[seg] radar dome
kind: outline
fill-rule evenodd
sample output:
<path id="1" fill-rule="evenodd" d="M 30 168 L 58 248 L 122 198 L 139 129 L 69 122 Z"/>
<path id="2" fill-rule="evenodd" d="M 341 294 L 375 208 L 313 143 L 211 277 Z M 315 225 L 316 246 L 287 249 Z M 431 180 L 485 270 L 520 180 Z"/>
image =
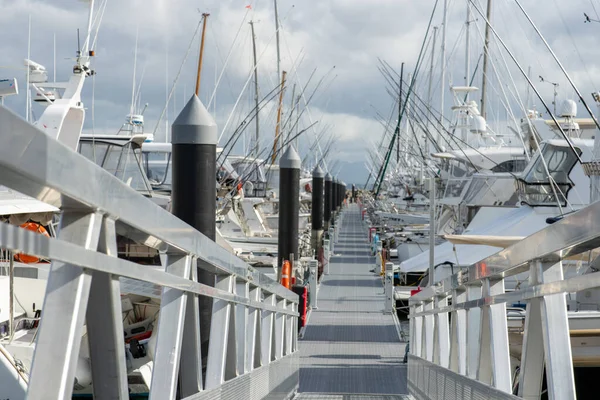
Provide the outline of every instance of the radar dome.
<path id="1" fill-rule="evenodd" d="M 477 133 L 481 134 L 487 132 L 487 128 L 486 121 L 483 117 L 478 115 L 473 118 L 471 125 L 471 132 L 473 133 Z"/>
<path id="2" fill-rule="evenodd" d="M 572 118 L 576 117 L 577 113 L 577 105 L 575 101 L 570 99 L 566 99 L 568 100 L 563 101 L 561 108 L 561 112 L 560 116 L 566 118 Z"/>

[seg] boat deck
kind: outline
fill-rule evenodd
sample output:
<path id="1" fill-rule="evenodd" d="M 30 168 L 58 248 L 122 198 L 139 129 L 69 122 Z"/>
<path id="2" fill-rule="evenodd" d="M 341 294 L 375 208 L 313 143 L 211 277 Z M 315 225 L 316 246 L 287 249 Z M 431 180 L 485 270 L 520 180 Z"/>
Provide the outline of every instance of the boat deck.
<path id="1" fill-rule="evenodd" d="M 407 365 L 402 363 L 406 344 L 401 342 L 397 326 L 391 314 L 384 314 L 384 291 L 381 278 L 370 272 L 374 267 L 374 258 L 370 254 L 366 231 L 357 205 L 352 204 L 344 212 L 339 241 L 335 247 L 336 256 L 331 258 L 330 275 L 324 275 L 319 289 L 317 309 L 312 311 L 303 339 L 300 343 L 300 376 L 299 393 L 294 399 L 360 400 L 365 399 L 409 399 L 407 385 Z"/>

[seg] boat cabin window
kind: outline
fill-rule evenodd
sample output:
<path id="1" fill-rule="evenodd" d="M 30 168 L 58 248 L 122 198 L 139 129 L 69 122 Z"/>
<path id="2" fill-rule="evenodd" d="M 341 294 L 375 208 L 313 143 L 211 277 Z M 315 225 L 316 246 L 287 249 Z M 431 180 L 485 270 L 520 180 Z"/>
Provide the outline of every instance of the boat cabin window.
<path id="1" fill-rule="evenodd" d="M 452 159 L 454 160 L 445 160 L 442 164 L 442 170 L 446 173 L 449 178 L 461 178 L 466 177 L 472 175 L 473 171 L 470 165 L 466 164 L 461 160 Z"/>
<path id="2" fill-rule="evenodd" d="M 523 173 L 522 177 L 517 180 L 517 191 L 522 201 L 530 205 L 545 206 L 555 206 L 558 204 L 565 206 L 567 202 L 567 194 L 573 185 L 569 177 L 570 172 L 577 162 L 577 157 L 573 152 L 570 147 L 553 145 L 546 143 L 542 149 L 530 163 L 526 170 Z M 544 159 L 547 164 L 548 173 L 544 164 Z M 576 149 L 579 155 L 582 150 Z M 550 176 L 554 182 L 551 183 Z"/>
<path id="3" fill-rule="evenodd" d="M 492 172 L 500 173 L 503 172 L 517 173 L 521 172 L 526 168 L 527 164 L 527 160 L 521 159 L 513 159 L 511 160 L 507 160 L 498 164 L 491 169 Z"/>
<path id="4" fill-rule="evenodd" d="M 80 140 L 79 151 L 82 155 L 94 162 L 113 175 L 127 184 L 135 190 L 150 194 L 151 188 L 141 164 L 142 155 L 141 150 L 138 146 L 133 146 L 131 142 L 124 142 L 124 145 L 93 139 L 95 140 Z"/>
<path id="5" fill-rule="evenodd" d="M 171 171 L 171 153 L 167 152 L 149 151 L 143 151 L 143 163 L 146 174 L 153 188 L 156 188 L 166 190 L 170 190 L 172 182 Z"/>
<path id="6" fill-rule="evenodd" d="M 568 176 L 571 170 L 577 162 L 577 157 L 573 152 L 570 147 L 564 146 L 557 146 L 546 143 L 542 150 L 524 173 L 525 181 L 529 183 L 540 182 L 549 182 L 548 172 L 557 183 L 570 183 Z M 547 166 L 548 171 L 547 173 L 544 164 L 544 159 Z M 582 150 L 576 149 L 580 156 Z"/>

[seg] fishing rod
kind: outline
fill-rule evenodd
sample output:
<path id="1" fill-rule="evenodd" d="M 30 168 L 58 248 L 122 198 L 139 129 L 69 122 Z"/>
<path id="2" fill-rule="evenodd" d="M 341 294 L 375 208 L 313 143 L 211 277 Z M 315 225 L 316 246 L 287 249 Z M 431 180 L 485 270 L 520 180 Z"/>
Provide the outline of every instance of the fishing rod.
<path id="1" fill-rule="evenodd" d="M 494 28 L 484 14 L 474 2 L 473 0 L 467 0 L 472 4 L 474 9 L 478 12 L 499 42 L 508 54 L 530 86 L 548 113 L 575 156 L 579 162 L 583 164 L 583 162 L 579 154 L 576 150 L 572 142 L 562 127 L 558 122 L 545 101 L 543 99 L 541 95 L 527 74 L 518 62 L 513 54 Z M 597 120 L 595 124 L 598 124 Z"/>
<path id="2" fill-rule="evenodd" d="M 579 98 L 582 103 L 586 109 L 588 113 L 593 120 L 597 128 L 600 129 L 600 125 L 598 121 L 580 92 L 568 73 L 552 49 L 542 34 L 528 14 L 524 9 L 521 4 L 518 0 L 514 0 L 534 29 L 550 53 L 562 71 Z"/>
<path id="3" fill-rule="evenodd" d="M 396 137 L 399 136 L 401 122 L 406 110 L 406 102 L 404 102 L 401 113 L 400 113 L 396 127 L 394 136 L 390 142 L 390 146 L 387 151 L 385 163 L 383 165 L 377 180 L 378 181 L 377 190 L 375 197 L 378 197 L 381 187 L 381 183 L 385 174 L 394 145 Z M 424 40 L 422 44 L 413 75 L 411 83 L 410 83 L 407 95 L 407 100 L 412 91 L 420 68 L 425 46 L 431 28 L 432 22 L 439 0 L 436 0 L 433 10 L 430 17 Z"/>

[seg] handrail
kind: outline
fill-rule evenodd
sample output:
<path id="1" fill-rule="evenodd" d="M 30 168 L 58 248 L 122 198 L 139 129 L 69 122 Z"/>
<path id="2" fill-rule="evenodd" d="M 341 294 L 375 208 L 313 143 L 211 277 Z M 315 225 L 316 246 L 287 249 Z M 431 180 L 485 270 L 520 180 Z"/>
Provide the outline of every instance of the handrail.
<path id="1" fill-rule="evenodd" d="M 600 272 L 592 272 L 564 278 L 565 261 L 600 247 L 600 202 L 596 202 L 488 257 L 423 290 L 409 299 L 411 326 L 411 355 L 409 359 L 418 371 L 409 372 L 409 390 L 416 392 L 421 382 L 434 370 L 459 384 L 455 388 L 457 394 L 483 383 L 501 391 L 488 398 L 497 399 L 522 398 L 539 398 L 542 387 L 542 380 L 545 373 L 549 398 L 574 399 L 576 395 L 573 363 L 574 353 L 583 349 L 571 350 L 571 335 L 590 336 L 591 332 L 579 327 L 572 328 L 570 319 L 574 314 L 568 310 L 566 294 L 600 287 Z M 529 273 L 527 286 L 513 291 L 505 291 L 505 279 L 525 272 Z M 508 302 L 527 303 L 524 315 L 516 317 L 507 313 Z M 508 320 L 523 319 L 523 334 L 509 336 Z M 577 317 L 600 319 L 600 312 L 586 312 Z M 518 374 L 514 367 L 515 357 L 519 365 Z M 435 394 L 435 384 L 428 392 Z M 515 356 L 519 346 L 522 350 Z"/>
<path id="2" fill-rule="evenodd" d="M 123 277 L 145 282 L 143 291 L 149 284 L 161 287 L 160 313 L 153 331 L 154 341 L 151 377 L 145 377 L 151 399 L 210 398 L 216 389 L 226 397 L 235 394 L 250 399 L 250 391 L 264 398 L 274 392 L 292 394 L 298 384 L 298 295 L 258 271 L 193 228 L 140 194 L 96 164 L 58 142 L 5 108 L 0 108 L 0 184 L 61 209 L 61 220 L 57 238 L 48 238 L 6 223 L 0 223 L 0 248 L 41 256 L 52 260 L 27 389 L 27 398 L 33 400 L 71 398 L 85 324 L 87 328 L 94 396 L 98 398 L 129 398 L 123 323 L 121 291 L 131 282 L 119 280 Z M 162 269 L 118 258 L 117 233 L 161 252 Z M 215 274 L 215 287 L 199 283 L 197 267 Z M 211 313 L 210 324 L 200 321 L 200 314 L 207 311 Z M 260 380 L 260 385 L 251 387 L 244 382 Z"/>
<path id="3" fill-rule="evenodd" d="M 503 278 L 511 276 L 527 271 L 529 268 L 528 264 L 534 261 L 552 262 L 556 263 L 568 257 L 572 257 L 593 249 L 600 247 L 600 221 L 597 217 L 600 213 L 600 202 L 596 202 L 531 235 L 516 243 L 468 267 L 463 268 L 451 276 L 438 283 L 433 287 L 427 287 L 416 295 L 411 297 L 411 301 L 420 301 L 437 295 L 450 293 L 454 289 L 476 283 L 485 278 Z"/>
<path id="4" fill-rule="evenodd" d="M 119 233 L 162 251 L 186 253 L 206 262 L 200 266 L 218 274 L 229 274 L 241 277 L 255 285 L 280 297 L 298 303 L 298 296 L 256 270 L 237 257 L 213 242 L 190 226 L 144 197 L 89 160 L 49 137 L 44 133 L 4 107 L 0 107 L 0 140 L 3 144 L 0 148 L 0 184 L 63 209 L 100 212 L 116 220 Z"/>

